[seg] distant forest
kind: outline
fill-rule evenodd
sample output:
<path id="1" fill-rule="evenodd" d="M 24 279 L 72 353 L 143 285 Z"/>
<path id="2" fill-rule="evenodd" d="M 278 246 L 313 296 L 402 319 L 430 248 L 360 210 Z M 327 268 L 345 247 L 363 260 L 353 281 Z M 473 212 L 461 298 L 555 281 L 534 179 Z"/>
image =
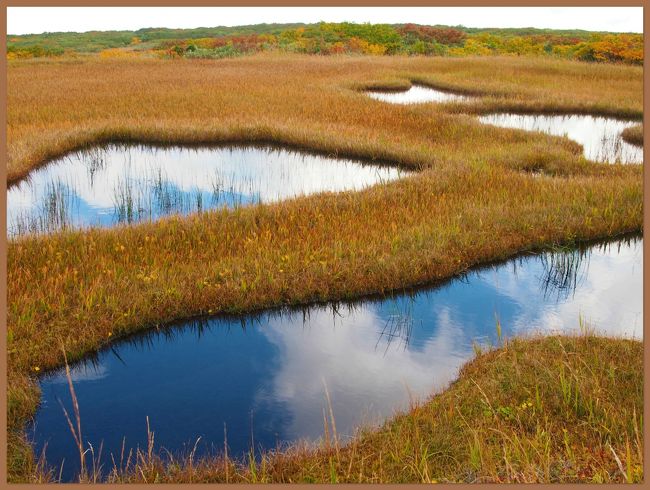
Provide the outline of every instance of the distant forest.
<path id="1" fill-rule="evenodd" d="M 264 51 L 274 51 L 321 55 L 387 55 L 466 56 L 511 55 L 548 56 L 592 62 L 616 62 L 643 65 L 643 34 L 524 28 L 510 29 L 408 24 L 328 23 L 323 22 L 315 24 L 262 24 L 246 26 L 185 29 L 145 28 L 134 31 L 93 31 L 81 33 L 48 33 L 33 35 L 7 35 L 7 59 L 97 55 L 101 57 L 226 58 L 246 55 Z"/>

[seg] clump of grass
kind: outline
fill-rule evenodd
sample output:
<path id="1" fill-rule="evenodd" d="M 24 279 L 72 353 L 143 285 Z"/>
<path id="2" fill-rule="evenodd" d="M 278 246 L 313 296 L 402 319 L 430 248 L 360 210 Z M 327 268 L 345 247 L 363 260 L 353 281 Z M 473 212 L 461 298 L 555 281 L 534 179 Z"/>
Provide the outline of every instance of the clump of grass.
<path id="1" fill-rule="evenodd" d="M 387 421 L 380 429 L 364 429 L 346 445 L 341 445 L 336 436 L 334 419 L 324 415 L 328 436 L 318 447 L 298 445 L 238 460 L 224 454 L 198 459 L 193 454 L 172 456 L 154 449 L 151 430 L 147 449 L 138 450 L 128 465 L 112 468 L 105 476 L 105 481 L 116 483 L 184 482 L 275 483 L 317 482 L 322 483 L 504 482 L 517 483 L 592 482 L 639 482 L 643 480 L 643 347 L 640 341 L 603 338 L 584 333 L 580 335 L 504 340 L 501 346 L 479 354 L 462 368 L 458 378 L 449 388 Z"/>
<path id="2" fill-rule="evenodd" d="M 624 140 L 629 143 L 635 145 L 642 147 L 643 145 L 643 127 L 641 124 L 633 126 L 624 129 L 621 135 Z"/>

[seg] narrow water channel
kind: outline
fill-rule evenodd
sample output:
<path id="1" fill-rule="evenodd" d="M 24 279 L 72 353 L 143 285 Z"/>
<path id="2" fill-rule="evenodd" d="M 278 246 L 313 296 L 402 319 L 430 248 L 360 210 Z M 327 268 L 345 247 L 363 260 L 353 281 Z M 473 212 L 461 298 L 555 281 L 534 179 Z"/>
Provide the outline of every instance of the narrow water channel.
<path id="1" fill-rule="evenodd" d="M 76 152 L 58 159 L 31 173 L 28 178 L 8 189 L 7 202 L 8 235 L 13 236 L 29 233 L 53 232 L 65 228 L 83 228 L 93 226 L 113 226 L 117 224 L 157 219 L 170 214 L 186 214 L 218 207 L 233 207 L 261 202 L 268 203 L 319 192 L 355 190 L 401 177 L 399 169 L 269 147 L 160 148 L 137 145 L 109 145 Z"/>
<path id="2" fill-rule="evenodd" d="M 575 114 L 559 115 L 494 113 L 477 117 L 480 122 L 506 128 L 512 128 L 540 132 L 557 136 L 564 136 L 582 145 L 587 159 L 599 162 L 631 164 L 641 164 L 643 160 L 643 148 L 624 141 L 621 134 L 624 129 L 636 125 L 639 121 L 623 120 L 605 117 Z M 370 91 L 364 92 L 370 97 L 387 103 L 408 105 L 430 102 L 440 102 L 468 101 L 473 97 L 418 85 L 414 85 L 406 91 Z"/>
<path id="3" fill-rule="evenodd" d="M 102 463 L 106 472 L 112 467 L 111 453 L 118 463 L 123 441 L 126 449 L 146 446 L 147 416 L 157 445 L 176 453 L 197 448 L 197 455 L 222 451 L 226 437 L 230 455 L 241 456 L 253 446 L 256 450 L 273 448 L 302 440 L 316 443 L 323 434 L 323 410 L 329 410 L 326 395 L 328 391 L 339 435 L 346 442 L 358 426 L 377 424 L 409 405 L 411 398 L 423 400 L 452 381 L 461 365 L 473 356 L 473 344 L 497 344 L 496 319 L 500 321 L 504 336 L 578 332 L 581 318 L 601 334 L 641 338 L 643 322 L 642 297 L 643 239 L 631 238 L 563 252 L 524 255 L 497 265 L 482 268 L 442 284 L 410 293 L 346 304 L 333 304 L 235 317 L 220 316 L 185 322 L 121 341 L 85 362 L 73 366 L 72 374 L 79 402 L 84 441 L 97 449 L 103 443 Z M 78 454 L 58 400 L 70 409 L 70 397 L 63 372 L 59 371 L 41 379 L 42 403 L 29 430 L 37 455 L 45 448 L 47 461 L 62 470 L 63 480 L 73 480 L 78 469 Z"/>

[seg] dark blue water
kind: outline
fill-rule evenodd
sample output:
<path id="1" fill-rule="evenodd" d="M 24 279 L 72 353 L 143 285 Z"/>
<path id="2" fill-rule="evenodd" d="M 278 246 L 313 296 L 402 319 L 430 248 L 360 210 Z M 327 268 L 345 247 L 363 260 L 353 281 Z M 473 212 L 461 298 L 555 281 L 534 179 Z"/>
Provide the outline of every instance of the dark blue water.
<path id="1" fill-rule="evenodd" d="M 323 416 L 329 395 L 338 433 L 345 442 L 360 425 L 376 424 L 409 405 L 411 399 L 423 399 L 450 383 L 463 363 L 473 356 L 473 344 L 497 344 L 496 321 L 500 322 L 504 337 L 523 334 L 579 331 L 581 320 L 599 333 L 642 338 L 642 239 L 631 239 L 564 253 L 530 255 L 478 270 L 438 286 L 405 294 L 350 304 L 315 306 L 300 310 L 285 310 L 233 318 L 219 317 L 186 323 L 119 342 L 87 363 L 74 366 L 73 377 L 81 412 L 83 438 L 96 452 L 102 442 L 104 471 L 112 468 L 111 452 L 118 466 L 123 440 L 127 449 L 146 446 L 147 416 L 157 445 L 173 452 L 188 452 L 197 443 L 197 455 L 224 449 L 224 425 L 230 455 L 241 456 L 252 448 L 266 449 L 301 440 L 317 442 L 324 432 Z M 58 468 L 63 464 L 63 480 L 72 480 L 78 470 L 78 454 L 58 400 L 70 410 L 70 395 L 62 372 L 41 379 L 42 404 L 28 433 L 33 434 L 37 455 L 46 447 L 47 462 Z"/>
<path id="2" fill-rule="evenodd" d="M 72 153 L 30 173 L 28 178 L 8 190 L 7 201 L 8 236 L 32 233 L 46 233 L 68 228 L 104 227 L 147 220 L 152 221 L 171 214 L 186 214 L 222 207 L 236 207 L 262 202 L 267 203 L 320 192 L 355 190 L 400 177 L 399 169 L 269 147 L 211 147 L 207 148 L 151 147 L 139 145 L 108 145 Z"/>

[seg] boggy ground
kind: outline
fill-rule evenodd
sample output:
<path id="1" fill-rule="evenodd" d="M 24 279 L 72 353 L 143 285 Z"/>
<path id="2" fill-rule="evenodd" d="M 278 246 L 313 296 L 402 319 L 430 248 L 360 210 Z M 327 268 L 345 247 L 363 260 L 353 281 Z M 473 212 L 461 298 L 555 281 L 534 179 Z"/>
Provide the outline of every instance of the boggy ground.
<path id="1" fill-rule="evenodd" d="M 212 61 L 168 60 L 94 60 L 10 62 L 8 78 L 8 181 L 13 182 L 50 158 L 79 147 L 112 140 L 163 143 L 270 142 L 343 156 L 391 162 L 420 172 L 401 180 L 354 193 L 324 194 L 271 205 L 166 219 L 157 223 L 11 240 L 8 252 L 8 311 L 10 471 L 14 480 L 34 479 L 33 455 L 22 441 L 21 428 L 39 402 L 35 374 L 62 364 L 61 342 L 72 360 L 126 333 L 187 316 L 352 297 L 446 278 L 480 262 L 508 256 L 522 250 L 642 230 L 642 167 L 598 164 L 584 160 L 578 145 L 560 138 L 481 125 L 469 114 L 493 111 L 580 112 L 642 119 L 642 68 L 523 58 L 371 58 L 261 55 L 243 59 Z M 483 95 L 468 104 L 396 106 L 366 98 L 357 91 L 365 87 L 406 87 L 411 81 Z"/>

